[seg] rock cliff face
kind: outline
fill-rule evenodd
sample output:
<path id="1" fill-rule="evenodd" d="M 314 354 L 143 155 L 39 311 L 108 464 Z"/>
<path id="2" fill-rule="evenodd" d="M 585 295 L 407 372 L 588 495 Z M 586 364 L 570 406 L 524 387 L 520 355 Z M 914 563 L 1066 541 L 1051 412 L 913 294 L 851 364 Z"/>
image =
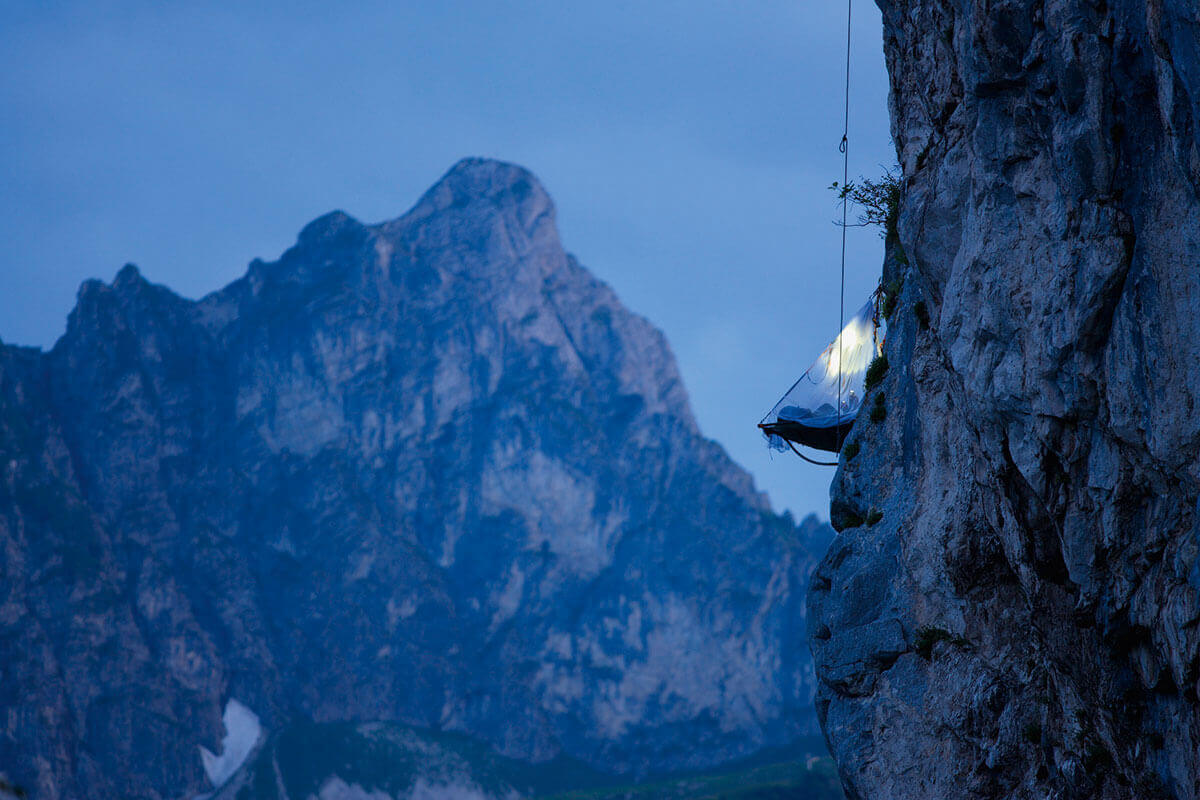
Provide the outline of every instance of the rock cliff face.
<path id="1" fill-rule="evenodd" d="M 852 796 L 860 798 L 1195 798 L 1200 796 L 1200 588 L 1198 486 L 1200 371 L 1200 12 L 1191 0 L 1135 0 L 1121 4 L 1072 0 L 882 0 L 894 135 L 905 180 L 897 229 L 890 239 L 885 279 L 904 281 L 886 350 L 891 369 L 881 387 L 885 420 L 860 422 L 851 439 L 862 451 L 841 465 L 833 489 L 834 523 L 843 529 L 811 583 L 809 622 L 826 734 Z M 883 513 L 877 525 L 853 527 L 872 510 Z"/>
<path id="2" fill-rule="evenodd" d="M 720 448 L 699 434 L 666 341 L 561 249 L 548 196 L 527 171 L 474 159 L 460 163 L 405 216 L 373 227 L 336 212 L 309 224 L 278 262 L 253 262 L 246 277 L 195 303 L 124 268 L 110 286 L 93 280 L 82 287 L 66 333 L 50 353 L 0 346 L 0 771 L 39 798 L 192 796 L 228 775 L 239 755 L 291 721 L 388 720 L 479 737 L 505 756 L 534 761 L 569 755 L 599 769 L 633 773 L 705 766 L 814 731 L 812 666 L 804 647 L 802 586 L 828 540 L 823 525 L 777 516 Z"/>

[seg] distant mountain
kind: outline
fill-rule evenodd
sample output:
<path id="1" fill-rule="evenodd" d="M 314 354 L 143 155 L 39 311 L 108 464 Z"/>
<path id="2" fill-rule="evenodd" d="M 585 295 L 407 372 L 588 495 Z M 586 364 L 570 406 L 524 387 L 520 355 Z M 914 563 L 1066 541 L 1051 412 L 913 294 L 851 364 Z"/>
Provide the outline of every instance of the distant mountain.
<path id="1" fill-rule="evenodd" d="M 0 346 L 0 773 L 38 798 L 192 796 L 246 771 L 270 741 L 306 725 L 381 722 L 473 737 L 497 757 L 537 763 L 561 759 L 632 777 L 705 767 L 790 743 L 816 731 L 803 605 L 807 578 L 833 533 L 826 525 L 774 514 L 747 474 L 698 430 L 665 338 L 562 250 L 547 194 L 526 170 L 492 161 L 467 160 L 454 167 L 406 216 L 369 227 L 338 211 L 311 222 L 277 262 L 253 262 L 246 276 L 198 302 L 183 299 L 126 266 L 112 284 L 85 282 L 65 334 L 50 352 Z"/>

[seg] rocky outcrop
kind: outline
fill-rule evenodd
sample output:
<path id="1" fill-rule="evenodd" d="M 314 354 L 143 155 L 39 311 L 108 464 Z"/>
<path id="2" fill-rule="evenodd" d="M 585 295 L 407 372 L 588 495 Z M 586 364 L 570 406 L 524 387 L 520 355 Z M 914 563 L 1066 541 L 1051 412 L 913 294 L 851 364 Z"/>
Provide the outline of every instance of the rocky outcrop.
<path id="1" fill-rule="evenodd" d="M 567 755 L 598 769 L 633 774 L 706 766 L 813 732 L 811 665 L 803 643 L 803 585 L 826 541 L 825 526 L 774 515 L 747 475 L 698 431 L 666 341 L 561 249 L 550 199 L 529 173 L 509 165 L 471 159 L 459 164 L 403 218 L 372 226 L 335 212 L 312 222 L 278 262 L 254 262 L 244 278 L 195 303 L 124 268 L 112 284 L 84 283 L 65 335 L 50 352 L 0 347 L 0 768 L 40 798 L 191 796 L 237 767 L 224 749 L 244 751 L 290 723 L 384 720 L 476 736 L 505 756 L 534 762 Z"/>
<path id="2" fill-rule="evenodd" d="M 1200 627 L 1197 401 L 1200 397 L 1200 113 L 1200 20 L 1194 3 L 1179 0 L 1127 2 L 882 0 L 893 126 L 904 183 L 897 229 L 890 239 L 885 282 L 904 281 L 886 347 L 890 370 L 879 388 L 885 419 L 859 422 L 850 440 L 861 454 L 842 462 L 833 487 L 833 520 L 844 529 L 812 580 L 809 621 L 825 732 L 851 795 L 860 798 L 1195 798 L 1200 796 Z"/>

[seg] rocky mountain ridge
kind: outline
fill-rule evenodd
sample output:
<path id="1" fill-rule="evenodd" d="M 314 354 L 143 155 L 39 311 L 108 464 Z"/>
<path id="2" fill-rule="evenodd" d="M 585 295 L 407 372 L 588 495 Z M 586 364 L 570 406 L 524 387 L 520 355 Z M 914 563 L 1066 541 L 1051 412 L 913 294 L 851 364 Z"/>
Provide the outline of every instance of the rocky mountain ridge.
<path id="1" fill-rule="evenodd" d="M 1200 431 L 1194 415 L 1200 393 L 1200 140 L 1200 22 L 1195 3 L 1173 0 L 1115 3 L 1050 0 L 950 3 L 935 0 L 880 0 L 890 77 L 892 125 L 904 178 L 899 215 L 889 241 L 884 283 L 902 285 L 887 344 L 888 374 L 875 391 L 882 418 L 856 427 L 833 487 L 833 521 L 842 531 L 811 582 L 809 626 L 820 682 L 818 709 L 849 793 L 854 798 L 1200 798 L 1200 512 Z"/>
<path id="2" fill-rule="evenodd" d="M 0 772 L 38 797 L 184 797 L 211 790 L 237 767 L 232 756 L 296 720 L 324 723 L 389 721 L 472 736 L 506 757 L 538 762 L 564 755 L 602 771 L 632 775 L 704 767 L 814 732 L 812 668 L 803 640 L 804 584 L 832 532 L 812 518 L 799 525 L 773 513 L 746 473 L 698 431 L 666 340 L 561 249 L 549 197 L 528 171 L 477 158 L 459 163 L 402 218 L 367 226 L 338 211 L 315 220 L 277 262 L 254 261 L 244 277 L 197 302 L 182 298 L 125 267 L 112 283 L 85 282 L 65 334 L 50 352 L 0 346 L 0 741 Z"/>

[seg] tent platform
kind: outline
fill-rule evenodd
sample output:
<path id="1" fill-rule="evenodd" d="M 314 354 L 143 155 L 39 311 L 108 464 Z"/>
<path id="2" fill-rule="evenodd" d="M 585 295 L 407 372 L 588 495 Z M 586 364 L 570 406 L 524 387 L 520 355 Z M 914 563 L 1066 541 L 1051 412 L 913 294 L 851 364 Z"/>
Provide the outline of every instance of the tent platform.
<path id="1" fill-rule="evenodd" d="M 834 425 L 822 426 L 810 426 L 794 421 L 780 420 L 770 423 L 761 423 L 757 426 L 766 434 L 777 436 L 787 441 L 832 453 L 839 453 L 854 422 L 854 416 Z"/>

